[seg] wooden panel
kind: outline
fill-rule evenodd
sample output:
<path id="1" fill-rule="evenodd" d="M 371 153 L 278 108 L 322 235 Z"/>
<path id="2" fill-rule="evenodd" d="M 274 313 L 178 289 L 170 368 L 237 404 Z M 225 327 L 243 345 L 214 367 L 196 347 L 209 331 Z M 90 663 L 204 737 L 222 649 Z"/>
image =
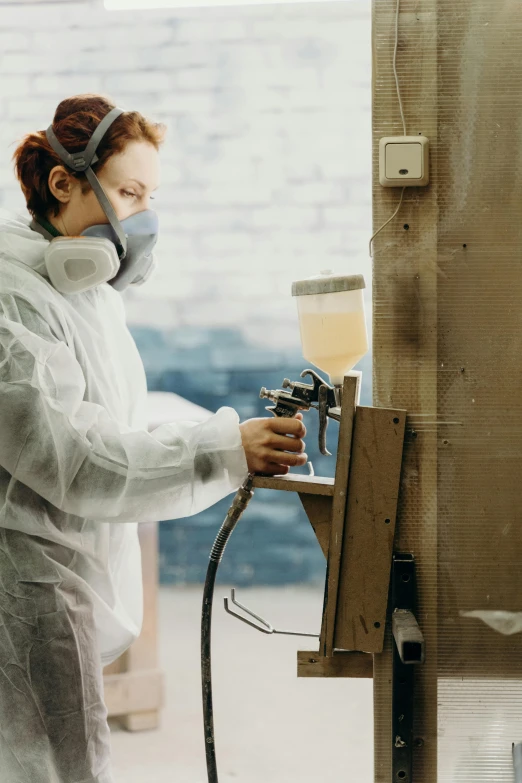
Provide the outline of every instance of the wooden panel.
<path id="1" fill-rule="evenodd" d="M 333 644 L 339 580 L 347 489 L 350 466 L 352 438 L 356 404 L 359 398 L 360 390 L 360 374 L 345 375 L 342 396 L 342 413 L 339 430 L 332 516 L 328 553 L 326 579 L 321 628 L 320 645 L 321 655 L 333 655 Z"/>
<path id="2" fill-rule="evenodd" d="M 299 493 L 301 501 L 316 535 L 324 555 L 327 559 L 330 534 L 332 511 L 332 498 L 322 496 Z"/>
<path id="3" fill-rule="evenodd" d="M 334 648 L 345 650 L 378 653 L 383 649 L 392 555 L 406 419 L 406 411 L 365 407 L 358 407 L 356 411 L 340 574 L 334 641 Z"/>
<path id="4" fill-rule="evenodd" d="M 298 677 L 334 677 L 373 678 L 373 656 L 368 654 L 353 652 L 336 653 L 330 657 L 321 657 L 318 652 L 298 651 Z"/>
<path id="5" fill-rule="evenodd" d="M 320 495 L 333 496 L 334 492 L 334 479 L 327 477 L 309 476 L 297 474 L 286 474 L 288 475 L 273 477 L 256 475 L 253 484 L 253 488 L 262 488 L 287 491 L 301 492 L 309 494 Z"/>
<path id="6" fill-rule="evenodd" d="M 440 135 L 439 178 L 446 183 L 438 198 L 445 199 L 439 222 L 438 345 L 438 395 L 440 420 L 458 422 L 455 426 L 439 427 L 438 458 L 438 677 L 473 676 L 488 681 L 502 675 L 506 680 L 521 676 L 522 634 L 506 637 L 476 620 L 459 616 L 461 611 L 493 609 L 518 613 L 521 609 L 522 509 L 522 323 L 522 278 L 520 262 L 522 254 L 522 181 L 518 152 L 522 144 L 522 69 L 522 7 L 509 1 L 463 0 L 456 11 L 447 0 L 440 0 L 440 12 L 448 21 L 441 31 L 441 46 L 452 54 L 439 65 L 439 117 Z M 508 744 L 515 725 L 522 725 L 522 695 L 514 688 L 501 733 L 493 717 L 498 701 L 486 682 L 476 687 L 474 699 L 453 699 L 451 686 L 440 700 L 440 719 L 459 727 L 480 703 L 482 710 L 481 721 L 469 729 L 469 734 L 487 736 L 495 732 L 498 738 L 485 761 L 497 783 L 509 777 L 501 767 L 503 755 L 501 743 Z M 465 181 L 454 167 L 454 161 L 474 160 Z M 515 164 L 506 153 L 508 149 L 518 150 Z M 468 773 L 471 780 L 479 778 L 476 769 Z"/>

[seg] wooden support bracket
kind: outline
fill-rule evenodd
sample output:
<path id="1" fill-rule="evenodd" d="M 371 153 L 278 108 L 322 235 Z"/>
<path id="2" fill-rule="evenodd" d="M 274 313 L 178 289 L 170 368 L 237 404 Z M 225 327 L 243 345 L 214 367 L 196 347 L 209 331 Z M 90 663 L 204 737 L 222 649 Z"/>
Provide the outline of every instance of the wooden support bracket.
<path id="1" fill-rule="evenodd" d="M 330 534 L 332 507 L 332 498 L 318 495 L 310 495 L 300 491 L 299 495 L 304 508 L 315 533 L 324 555 L 328 559 L 328 553 Z"/>
<path id="2" fill-rule="evenodd" d="M 298 662 L 297 671 L 298 677 L 334 677 L 373 678 L 373 656 L 369 654 L 353 652 L 339 652 L 330 657 L 320 656 L 318 652 L 308 651 L 298 651 Z"/>
<path id="3" fill-rule="evenodd" d="M 297 475 L 278 477 L 255 476 L 254 487 L 297 492 L 327 561 L 327 568 L 319 650 L 315 652 L 298 651 L 298 677 L 373 677 L 373 655 L 382 652 L 383 647 L 406 422 L 406 410 L 355 406 L 359 396 L 360 375 L 345 375 L 344 382 L 335 479 Z"/>
<path id="4" fill-rule="evenodd" d="M 309 495 L 321 495 L 330 497 L 334 495 L 334 479 L 326 477 L 322 477 L 292 474 L 288 474 L 284 476 L 265 476 L 255 475 L 253 482 L 253 488 L 263 488 L 297 492 Z"/>
<path id="5" fill-rule="evenodd" d="M 324 600 L 319 648 L 322 656 L 331 656 L 333 652 L 336 613 L 341 565 L 342 548 L 346 503 L 352 446 L 352 442 L 356 405 L 360 395 L 360 375 L 345 375 L 342 396 L 342 412 L 339 430 L 336 470 L 330 530 Z"/>
<path id="6" fill-rule="evenodd" d="M 406 416 L 403 410 L 357 407 L 355 413 L 347 494 L 344 512 L 344 525 L 341 536 L 341 547 L 332 654 L 328 654 L 326 646 L 320 647 L 320 652 L 298 651 L 298 677 L 373 677 L 373 653 L 382 653 L 383 646 L 403 448 Z M 329 497 L 300 493 L 301 500 L 325 556 L 330 564 L 329 552 L 333 499 Z M 332 599 L 331 584 L 327 582 L 325 589 L 325 606 L 321 639 L 325 639 L 325 619 L 328 615 L 327 606 Z"/>

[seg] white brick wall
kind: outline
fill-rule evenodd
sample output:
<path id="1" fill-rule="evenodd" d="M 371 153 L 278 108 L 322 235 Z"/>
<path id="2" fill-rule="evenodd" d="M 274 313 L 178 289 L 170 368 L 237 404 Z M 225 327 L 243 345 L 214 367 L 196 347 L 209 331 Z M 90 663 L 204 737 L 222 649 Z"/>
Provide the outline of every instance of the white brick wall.
<path id="1" fill-rule="evenodd" d="M 158 248 L 160 271 L 146 286 L 125 297 L 130 321 L 162 325 L 238 325 L 248 337 L 291 344 L 299 340 L 294 306 L 289 294 L 291 281 L 329 267 L 345 273 L 365 273 L 370 294 L 371 274 L 368 243 L 371 227 L 371 74 L 370 3 L 364 0 L 343 3 L 122 13 L 87 8 L 80 3 L 2 8 L 0 36 L 0 205 L 22 210 L 24 203 L 9 166 L 13 145 L 24 132 L 46 127 L 60 99 L 78 92 L 106 91 L 124 108 L 136 108 L 167 123 L 170 130 L 162 153 L 163 167 L 162 185 L 156 202 L 163 232 Z"/>

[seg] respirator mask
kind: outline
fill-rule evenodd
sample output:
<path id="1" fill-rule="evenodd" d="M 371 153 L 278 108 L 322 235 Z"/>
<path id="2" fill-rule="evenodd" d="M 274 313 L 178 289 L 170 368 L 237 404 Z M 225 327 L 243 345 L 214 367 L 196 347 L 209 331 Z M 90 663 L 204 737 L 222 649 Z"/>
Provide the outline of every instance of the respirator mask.
<path id="1" fill-rule="evenodd" d="M 45 221 L 33 221 L 31 227 L 51 240 L 45 252 L 45 262 L 51 283 L 55 289 L 64 294 L 80 293 L 107 282 L 117 290 L 122 291 L 130 285 L 140 285 L 148 279 L 155 265 L 152 250 L 158 238 L 158 220 L 155 211 L 147 210 L 137 213 L 122 221 L 118 219 L 115 212 L 92 167 L 98 160 L 96 149 L 110 126 L 123 113 L 123 109 L 115 108 L 106 115 L 94 132 L 84 151 L 70 154 L 57 139 L 51 125 L 46 132 L 47 139 L 64 164 L 74 172 L 84 172 L 109 222 L 89 227 L 78 237 L 53 237 L 45 227 Z"/>

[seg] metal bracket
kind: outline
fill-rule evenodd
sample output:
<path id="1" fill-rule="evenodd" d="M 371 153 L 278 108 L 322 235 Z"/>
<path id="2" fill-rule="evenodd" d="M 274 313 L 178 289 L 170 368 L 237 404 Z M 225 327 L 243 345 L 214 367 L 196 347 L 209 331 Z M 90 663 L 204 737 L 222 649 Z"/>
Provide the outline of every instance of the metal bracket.
<path id="1" fill-rule="evenodd" d="M 413 613 L 416 594 L 415 563 L 414 555 L 407 553 L 398 553 L 393 555 L 392 574 L 392 629 L 395 642 L 393 646 L 392 701 L 392 781 L 403 783 L 413 783 L 412 757 L 413 739 L 414 684 L 414 664 L 424 663 L 425 651 L 424 639 Z"/>
<path id="2" fill-rule="evenodd" d="M 319 638 L 319 634 L 299 632 L 279 630 L 275 629 L 270 623 L 237 601 L 235 597 L 235 589 L 231 588 L 231 600 L 233 604 L 243 610 L 249 616 L 258 621 L 257 624 L 241 616 L 240 614 L 229 608 L 228 598 L 224 597 L 224 607 L 227 612 L 239 620 L 259 631 L 266 634 L 276 634 Z"/>

